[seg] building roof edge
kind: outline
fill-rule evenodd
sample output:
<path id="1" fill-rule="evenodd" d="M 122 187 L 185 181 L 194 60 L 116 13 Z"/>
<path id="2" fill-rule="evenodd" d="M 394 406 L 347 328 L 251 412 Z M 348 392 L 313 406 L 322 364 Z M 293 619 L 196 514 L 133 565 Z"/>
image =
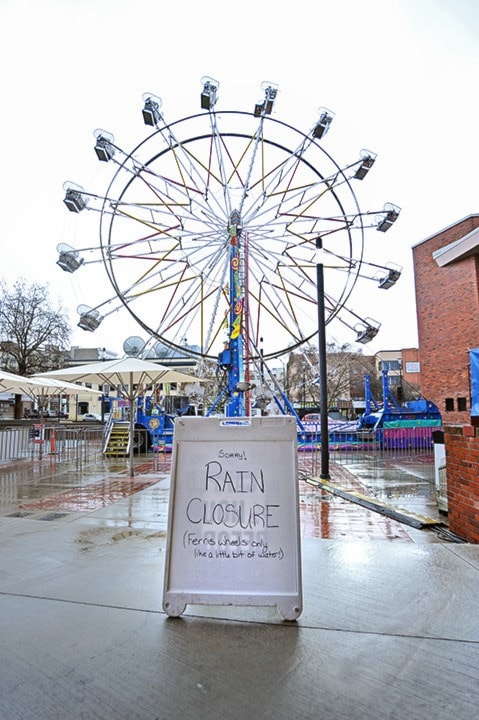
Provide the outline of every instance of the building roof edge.
<path id="1" fill-rule="evenodd" d="M 479 217 L 479 213 L 472 213 L 466 216 L 461 219 L 456 221 L 440 230 L 437 231 L 427 237 L 412 245 L 412 249 L 424 243 L 442 233 L 450 229 L 471 218 Z"/>

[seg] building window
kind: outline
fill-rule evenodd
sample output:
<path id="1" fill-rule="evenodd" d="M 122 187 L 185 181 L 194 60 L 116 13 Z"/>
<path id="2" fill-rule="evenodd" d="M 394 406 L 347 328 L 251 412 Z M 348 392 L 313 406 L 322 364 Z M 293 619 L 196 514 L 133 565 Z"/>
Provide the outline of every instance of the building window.
<path id="1" fill-rule="evenodd" d="M 457 400 L 457 407 L 458 411 L 466 411 L 467 409 L 467 399 L 464 397 L 458 397 Z"/>
<path id="2" fill-rule="evenodd" d="M 396 372 L 401 370 L 401 361 L 396 359 L 394 360 L 382 360 L 380 363 L 380 369 L 386 371 L 396 371 Z"/>
<path id="3" fill-rule="evenodd" d="M 449 412 L 454 411 L 454 398 L 446 398 L 445 401 L 445 408 L 446 412 Z"/>
<path id="4" fill-rule="evenodd" d="M 9 413 L 10 409 L 10 404 L 11 403 L 7 402 L 0 401 L 0 416 L 2 415 L 6 415 Z"/>

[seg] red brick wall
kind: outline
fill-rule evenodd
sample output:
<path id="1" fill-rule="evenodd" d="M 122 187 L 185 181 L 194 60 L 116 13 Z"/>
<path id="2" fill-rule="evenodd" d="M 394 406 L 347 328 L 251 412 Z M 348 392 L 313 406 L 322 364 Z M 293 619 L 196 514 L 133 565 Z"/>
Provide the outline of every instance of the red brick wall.
<path id="1" fill-rule="evenodd" d="M 448 506 L 448 516 L 449 530 L 470 543 L 479 543 L 479 428 L 475 428 L 470 425 L 445 425 L 445 440 L 447 486 Z"/>
<path id="2" fill-rule="evenodd" d="M 433 252 L 465 236 L 479 225 L 479 216 L 473 215 L 414 247 L 413 250 L 421 373 L 421 391 L 424 396 L 438 405 L 445 423 L 467 423 L 470 419 L 470 388 L 468 348 L 479 347 L 478 256 L 469 257 L 440 268 L 432 257 Z M 467 408 L 463 413 L 457 410 L 457 397 L 467 398 Z M 454 398 L 454 412 L 445 412 L 445 398 Z"/>
<path id="3" fill-rule="evenodd" d="M 401 351 L 402 361 L 402 372 L 403 380 L 416 388 L 420 391 L 421 389 L 421 379 L 420 372 L 416 373 L 411 373 L 407 372 L 407 363 L 419 362 L 419 350 L 416 348 L 406 348 Z"/>

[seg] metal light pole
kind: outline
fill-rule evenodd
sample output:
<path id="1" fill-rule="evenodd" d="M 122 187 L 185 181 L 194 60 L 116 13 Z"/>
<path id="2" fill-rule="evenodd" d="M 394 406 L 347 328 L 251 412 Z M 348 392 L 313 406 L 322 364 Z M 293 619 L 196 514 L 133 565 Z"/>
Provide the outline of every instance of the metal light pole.
<path id="1" fill-rule="evenodd" d="M 324 295 L 324 270 L 322 262 L 317 262 L 316 266 L 317 274 L 317 298 L 318 320 L 318 351 L 320 386 L 320 426 L 321 448 L 321 461 L 320 478 L 325 479 L 330 479 L 329 468 L 329 439 L 328 416 L 327 373 L 326 350 L 325 302 Z M 322 249 L 322 239 L 318 236 L 316 239 L 316 247 L 318 250 Z"/>

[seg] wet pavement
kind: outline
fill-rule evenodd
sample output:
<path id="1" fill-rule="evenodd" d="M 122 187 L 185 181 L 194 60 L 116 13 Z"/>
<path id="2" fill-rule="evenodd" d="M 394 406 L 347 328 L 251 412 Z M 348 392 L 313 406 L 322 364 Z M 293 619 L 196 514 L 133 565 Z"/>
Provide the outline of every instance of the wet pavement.
<path id="1" fill-rule="evenodd" d="M 161 608 L 169 492 L 170 456 L 135 458 L 135 477 L 129 478 L 126 461 L 96 457 L 92 463 L 58 463 L 47 457 L 0 465 L 0 609 L 2 620 L 0 710 L 2 720 L 157 719 L 233 720 L 262 719 L 415 720 L 471 720 L 476 717 L 479 700 L 479 546 L 444 541 L 433 529 L 418 530 L 336 496 L 307 482 L 318 471 L 316 457 L 300 457 L 300 521 L 304 608 L 297 622 L 284 622 L 274 607 L 190 605 L 180 619 L 167 618 Z M 398 507 L 444 520 L 436 511 L 432 463 L 425 458 L 389 458 L 385 461 L 356 456 L 331 462 L 331 480 L 346 490 L 365 492 Z"/>
<path id="2" fill-rule="evenodd" d="M 379 499 L 408 509 L 421 515 L 425 515 L 439 519 L 446 519 L 438 512 L 437 503 L 436 488 L 434 482 L 434 459 L 432 455 L 423 454 L 415 456 L 401 456 L 381 458 L 372 458 L 367 455 L 362 456 L 342 457 L 341 465 L 352 473 L 358 481 L 370 492 Z"/>
<path id="3" fill-rule="evenodd" d="M 135 458 L 135 477 L 128 477 L 125 460 L 95 456 L 92 461 L 82 463 L 80 467 L 74 462 L 58 462 L 46 456 L 40 459 L 11 462 L 0 467 L 2 481 L 0 489 L 0 516 L 39 519 L 73 519 L 78 513 L 89 513 L 111 505 L 123 498 L 133 496 L 151 486 L 163 481 L 156 489 L 159 495 L 163 495 L 161 521 L 164 525 L 167 519 L 169 480 L 171 455 L 160 453 L 158 455 Z M 392 519 L 333 495 L 308 483 L 308 478 L 319 475 L 318 459 L 316 455 L 301 452 L 299 457 L 300 491 L 300 525 L 302 538 L 348 538 L 421 542 L 435 542 L 439 540 L 433 528 L 419 532 Z M 397 507 L 446 522 L 437 509 L 431 456 L 382 461 L 365 455 L 343 456 L 338 463 L 332 458 L 331 477 L 345 491 L 366 492 Z M 142 524 L 145 517 L 161 520 L 156 514 L 143 507 L 142 518 L 135 521 Z M 142 501 L 145 496 L 132 497 L 132 504 Z"/>

